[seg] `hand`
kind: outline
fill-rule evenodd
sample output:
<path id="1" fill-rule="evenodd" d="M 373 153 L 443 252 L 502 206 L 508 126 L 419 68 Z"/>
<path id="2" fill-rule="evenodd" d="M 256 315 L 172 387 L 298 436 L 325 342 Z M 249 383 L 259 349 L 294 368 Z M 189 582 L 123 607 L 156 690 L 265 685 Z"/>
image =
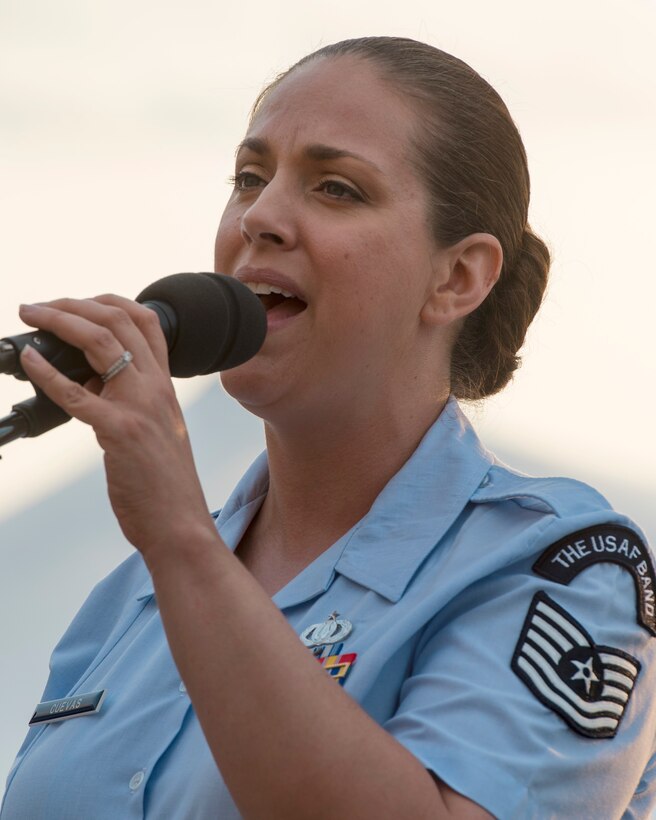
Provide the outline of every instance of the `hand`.
<path id="1" fill-rule="evenodd" d="M 92 368 L 101 375 L 127 350 L 133 355 L 132 362 L 105 384 L 96 376 L 83 385 L 71 381 L 31 348 L 23 350 L 21 363 L 30 380 L 72 416 L 92 426 L 104 454 L 110 500 L 125 537 L 147 557 L 152 550 L 162 550 L 179 542 L 179 537 L 201 527 L 214 529 L 196 472 L 186 429 L 169 374 L 167 346 L 156 313 L 130 300 L 113 295 L 105 295 L 85 300 L 62 299 L 38 305 L 21 306 L 20 316 L 27 324 L 52 332 L 60 339 L 82 350 Z"/>

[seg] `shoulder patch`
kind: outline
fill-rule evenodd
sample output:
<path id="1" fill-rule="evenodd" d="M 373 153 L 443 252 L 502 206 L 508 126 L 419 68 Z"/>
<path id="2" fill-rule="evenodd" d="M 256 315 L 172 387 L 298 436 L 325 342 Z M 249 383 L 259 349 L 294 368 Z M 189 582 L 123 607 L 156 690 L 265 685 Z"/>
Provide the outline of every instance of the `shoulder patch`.
<path id="1" fill-rule="evenodd" d="M 596 644 L 581 624 L 543 592 L 538 592 L 533 598 L 511 662 L 512 669 L 540 701 L 559 715 L 576 732 L 589 738 L 610 738 L 615 737 L 641 667 L 639 661 L 621 650 Z"/>
<path id="2" fill-rule="evenodd" d="M 534 572 L 554 582 L 567 585 L 583 570 L 599 562 L 609 562 L 618 564 L 633 575 L 637 597 L 637 621 L 652 635 L 656 635 L 656 575 L 652 558 L 649 549 L 636 532 L 630 528 L 614 524 L 600 524 L 576 531 L 548 547 L 540 556 L 533 566 Z"/>

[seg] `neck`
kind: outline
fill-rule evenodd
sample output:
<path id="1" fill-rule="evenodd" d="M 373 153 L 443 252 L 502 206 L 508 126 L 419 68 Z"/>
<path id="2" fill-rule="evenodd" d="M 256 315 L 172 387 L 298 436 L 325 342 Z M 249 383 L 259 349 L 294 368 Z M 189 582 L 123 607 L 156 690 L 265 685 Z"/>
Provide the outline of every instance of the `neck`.
<path id="1" fill-rule="evenodd" d="M 364 516 L 382 489 L 413 453 L 426 431 L 441 412 L 449 396 L 444 393 L 438 397 L 434 396 L 422 407 L 418 405 L 395 412 L 380 413 L 380 407 L 374 417 L 359 418 L 355 415 L 327 419 L 309 426 L 295 425 L 293 430 L 265 424 L 270 478 L 269 492 L 257 518 L 257 529 L 267 533 L 267 540 L 275 540 L 279 549 L 291 558 L 304 555 L 311 559 L 325 550 Z"/>

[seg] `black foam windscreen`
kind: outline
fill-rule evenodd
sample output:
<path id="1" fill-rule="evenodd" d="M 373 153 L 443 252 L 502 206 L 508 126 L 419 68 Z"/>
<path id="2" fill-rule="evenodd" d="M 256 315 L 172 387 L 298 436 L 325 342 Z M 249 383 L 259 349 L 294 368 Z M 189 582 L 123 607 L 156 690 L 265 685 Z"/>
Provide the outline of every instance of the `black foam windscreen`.
<path id="1" fill-rule="evenodd" d="M 180 273 L 167 276 L 146 287 L 137 297 L 136 301 L 146 303 L 158 313 L 169 347 L 169 362 L 172 376 L 189 377 L 229 369 L 245 362 L 260 349 L 266 335 L 267 325 L 266 314 L 260 300 L 243 284 L 229 275 L 202 273 Z"/>

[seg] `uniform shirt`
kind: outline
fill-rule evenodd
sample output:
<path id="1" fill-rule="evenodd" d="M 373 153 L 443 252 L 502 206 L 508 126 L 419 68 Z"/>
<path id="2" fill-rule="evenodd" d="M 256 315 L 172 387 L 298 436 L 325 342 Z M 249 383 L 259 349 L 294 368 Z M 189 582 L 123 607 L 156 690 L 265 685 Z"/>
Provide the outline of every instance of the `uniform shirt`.
<path id="1" fill-rule="evenodd" d="M 588 486 L 566 479 L 533 479 L 508 470 L 485 451 L 453 399 L 400 471 L 392 478 L 363 519 L 273 597 L 296 634 L 327 621 L 349 620 L 353 629 L 340 643 L 308 648 L 363 709 L 441 779 L 500 818 L 646 818 L 654 800 L 655 676 L 651 561 L 634 527 Z M 9 776 L 1 820 L 129 819 L 228 820 L 240 817 L 217 769 L 168 649 L 150 576 L 136 553 L 96 587 L 55 649 L 43 701 L 106 688 L 106 698 L 100 713 L 30 729 Z M 218 532 L 234 550 L 268 491 L 267 461 L 263 454 L 241 480 L 217 520 Z M 581 570 L 569 579 L 544 577 L 533 568 L 539 556 L 562 575 Z M 347 805 L 339 783 L 334 784 L 335 807 Z M 258 641 L 267 642 L 267 623 L 262 623 Z M 294 676 L 294 668 L 281 669 L 279 674 Z"/>

